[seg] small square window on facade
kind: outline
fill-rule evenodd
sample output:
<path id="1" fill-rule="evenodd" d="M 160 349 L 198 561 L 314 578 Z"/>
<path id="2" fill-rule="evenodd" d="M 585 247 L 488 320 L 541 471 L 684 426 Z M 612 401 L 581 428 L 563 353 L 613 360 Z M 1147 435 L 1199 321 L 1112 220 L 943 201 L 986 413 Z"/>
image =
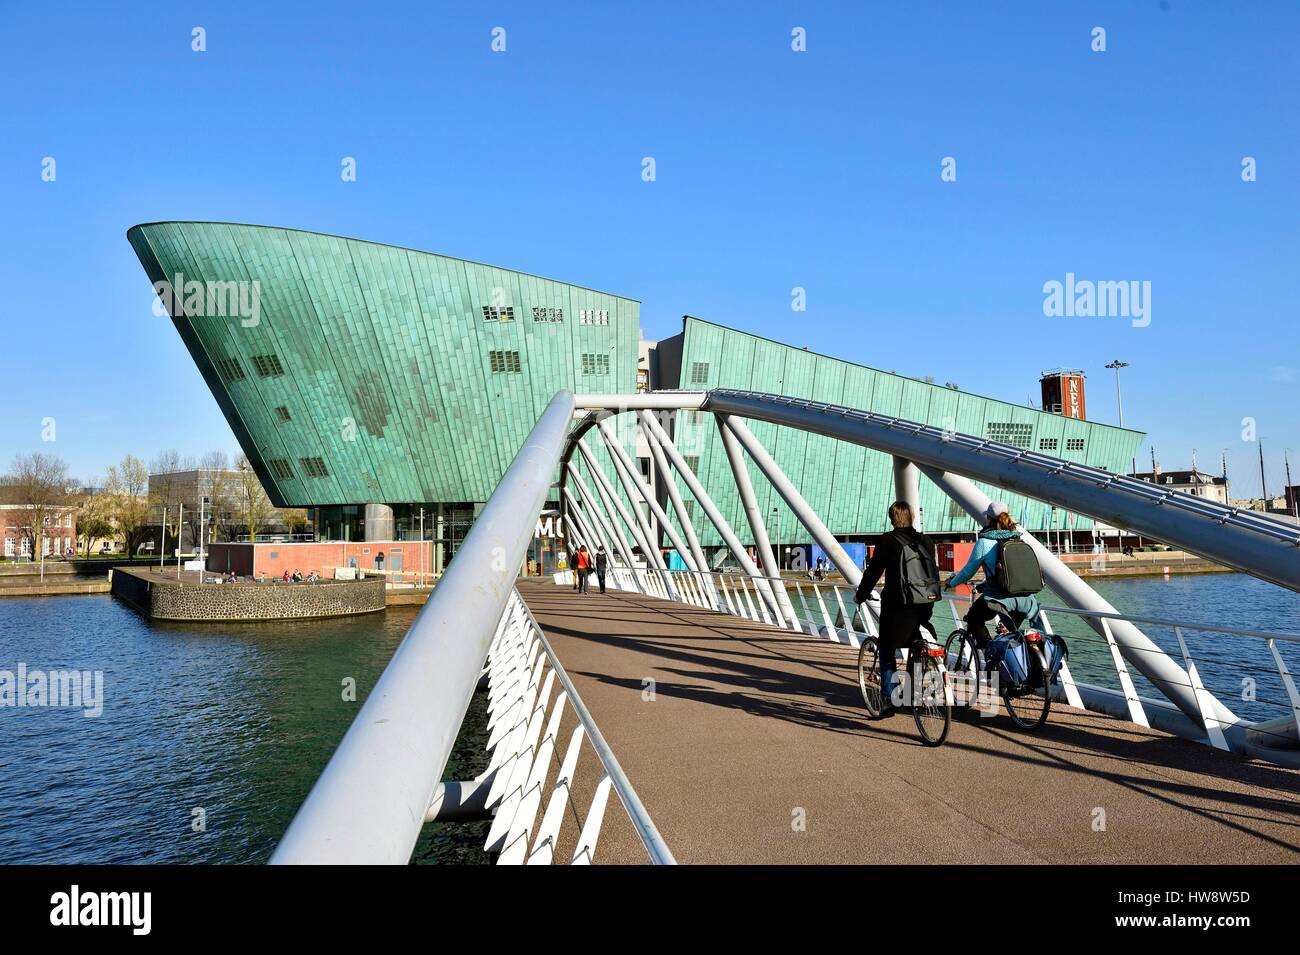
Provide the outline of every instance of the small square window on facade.
<path id="1" fill-rule="evenodd" d="M 1041 438 L 1039 442 L 1039 451 L 1056 451 L 1058 447 L 1058 439 L 1054 438 Z"/>
<path id="2" fill-rule="evenodd" d="M 275 412 L 278 418 L 282 422 L 287 422 L 292 419 L 290 413 L 286 406 L 281 405 L 275 408 Z"/>
<path id="3" fill-rule="evenodd" d="M 609 323 L 609 315 L 608 310 L 600 309 L 587 309 L 580 312 L 580 324 L 591 326 L 598 325 L 607 326 Z"/>
<path id="4" fill-rule="evenodd" d="M 216 360 L 215 366 L 220 376 L 224 382 L 228 384 L 232 382 L 245 379 L 246 375 L 241 365 L 237 359 L 233 358 L 222 358 Z"/>
<path id="5" fill-rule="evenodd" d="M 986 437 L 991 440 L 1026 449 L 1030 448 L 1030 444 L 1032 436 L 1032 426 L 1028 424 L 1005 422 L 987 422 L 986 427 Z"/>
<path id="6" fill-rule="evenodd" d="M 485 322 L 491 322 L 496 321 L 505 322 L 514 320 L 513 306 L 488 306 L 486 305 L 482 307 L 482 314 Z"/>
<path id="7" fill-rule="evenodd" d="M 700 456 L 684 456 L 684 461 L 688 469 L 693 473 L 698 475 Z"/>
<path id="8" fill-rule="evenodd" d="M 519 351 L 508 350 L 494 350 L 489 353 L 490 368 L 493 373 L 518 373 L 522 370 Z"/>
<path id="9" fill-rule="evenodd" d="M 563 323 L 564 319 L 563 308 L 539 307 L 532 308 L 533 320 L 536 323 Z"/>
<path id="10" fill-rule="evenodd" d="M 317 478 L 328 477 L 328 471 L 321 457 L 316 457 L 300 458 L 300 464 L 304 472 L 308 477 Z"/>
<path id="11" fill-rule="evenodd" d="M 587 375 L 609 375 L 610 361 L 608 354 L 584 353 L 582 357 L 582 374 Z"/>
<path id="12" fill-rule="evenodd" d="M 1084 450 L 1084 438 L 1069 438 L 1066 442 L 1066 451 L 1080 451 Z"/>
<path id="13" fill-rule="evenodd" d="M 257 374 L 263 378 L 282 376 L 285 371 L 277 355 L 271 354 L 252 356 L 252 361 Z"/>
<path id="14" fill-rule="evenodd" d="M 693 362 L 691 366 L 690 383 L 694 385 L 702 385 L 708 383 L 709 372 L 710 368 L 709 363 L 703 362 Z"/>
<path id="15" fill-rule="evenodd" d="M 288 461 L 284 459 L 270 459 L 268 462 L 273 475 L 278 480 L 289 480 L 294 477 L 294 473 Z"/>

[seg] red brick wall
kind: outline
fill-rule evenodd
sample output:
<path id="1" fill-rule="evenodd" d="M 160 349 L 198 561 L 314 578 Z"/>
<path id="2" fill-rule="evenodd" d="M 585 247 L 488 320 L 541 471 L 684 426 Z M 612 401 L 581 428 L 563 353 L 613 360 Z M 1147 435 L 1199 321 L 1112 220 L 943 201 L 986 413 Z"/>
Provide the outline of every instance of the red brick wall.
<path id="1" fill-rule="evenodd" d="M 391 570 L 393 556 L 403 557 L 403 572 L 433 571 L 432 542 L 404 541 L 375 541 L 371 542 L 291 543 L 216 543 L 209 546 L 208 568 L 215 573 L 231 570 L 242 576 L 252 576 L 263 573 L 269 577 L 298 571 L 305 575 L 313 571 L 328 579 L 334 577 L 334 568 L 349 566 L 350 559 L 355 557 L 360 568 L 374 569 L 377 555 L 381 552 L 385 555 L 385 570 Z"/>
<path id="2" fill-rule="evenodd" d="M 46 512 L 50 518 L 50 526 L 43 527 L 42 537 L 49 540 L 50 556 L 74 552 L 77 543 L 76 528 L 76 511 L 72 508 L 49 507 Z M 7 538 L 13 538 L 13 558 L 18 558 L 21 554 L 24 538 L 29 534 L 30 512 L 25 508 L 6 508 L 0 508 L 0 556 L 6 556 L 5 543 Z M 37 548 L 36 542 L 29 542 L 29 548 Z M 40 558 L 40 553 L 38 549 L 33 556 Z M 47 546 L 42 543 L 40 549 Z"/>

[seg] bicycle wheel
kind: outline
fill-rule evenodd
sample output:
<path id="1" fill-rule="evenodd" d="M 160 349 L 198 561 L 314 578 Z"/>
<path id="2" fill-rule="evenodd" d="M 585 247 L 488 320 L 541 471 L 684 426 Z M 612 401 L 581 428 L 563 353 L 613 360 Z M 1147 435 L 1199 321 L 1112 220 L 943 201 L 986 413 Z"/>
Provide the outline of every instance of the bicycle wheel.
<path id="1" fill-rule="evenodd" d="M 874 638 L 863 638 L 858 657 L 858 673 L 859 685 L 866 710 L 871 717 L 878 717 L 883 710 L 885 703 L 882 690 L 878 643 Z"/>
<path id="2" fill-rule="evenodd" d="M 974 640 L 965 629 L 957 629 L 950 634 L 945 645 L 945 661 L 955 690 L 960 683 L 963 688 L 960 696 L 966 700 L 966 705 L 974 709 L 979 702 L 982 666 Z"/>
<path id="3" fill-rule="evenodd" d="M 933 747 L 941 745 L 947 737 L 951 721 L 951 707 L 948 702 L 945 683 L 946 675 L 937 658 L 918 654 L 911 668 L 912 675 L 911 700 L 914 719 L 924 744 Z"/>
<path id="4" fill-rule="evenodd" d="M 1051 704 L 1051 690 L 1042 652 L 1036 643 L 1027 643 L 1026 649 L 1033 657 L 1037 664 L 1036 669 L 1041 676 L 1041 682 L 1013 691 L 1004 687 L 1002 693 L 1003 699 L 1012 722 L 1020 729 L 1031 731 L 1041 726 L 1047 719 Z"/>

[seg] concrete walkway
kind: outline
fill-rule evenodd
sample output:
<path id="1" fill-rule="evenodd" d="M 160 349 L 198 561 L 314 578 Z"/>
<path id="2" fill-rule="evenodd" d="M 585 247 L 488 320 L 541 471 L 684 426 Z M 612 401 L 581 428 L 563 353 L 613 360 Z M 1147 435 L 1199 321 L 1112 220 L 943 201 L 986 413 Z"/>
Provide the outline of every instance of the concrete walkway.
<path id="1" fill-rule="evenodd" d="M 1016 730 L 1003 713 L 993 719 L 958 710 L 948 741 L 939 750 L 922 747 L 908 712 L 879 723 L 865 719 L 856 683 L 856 652 L 841 645 L 678 604 L 620 592 L 582 596 L 552 583 L 522 582 L 519 588 L 677 859 L 684 863 L 1275 863 L 1300 861 L 1300 773 L 1236 757 L 1106 717 L 1054 706 L 1049 724 L 1032 735 Z M 611 798 L 597 855 L 599 862 L 644 862 L 645 856 L 615 796 Z"/>

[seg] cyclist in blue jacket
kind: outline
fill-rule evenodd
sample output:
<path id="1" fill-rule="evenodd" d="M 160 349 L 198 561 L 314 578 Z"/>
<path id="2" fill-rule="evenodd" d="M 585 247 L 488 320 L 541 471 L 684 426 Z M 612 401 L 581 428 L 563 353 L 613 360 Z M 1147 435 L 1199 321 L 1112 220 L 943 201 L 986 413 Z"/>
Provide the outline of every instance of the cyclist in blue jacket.
<path id="1" fill-rule="evenodd" d="M 1036 627 L 1040 627 L 1040 606 L 1035 596 L 1014 597 L 1005 594 L 997 584 L 996 569 L 1001 541 L 1022 537 L 1004 502 L 992 502 L 986 511 L 987 527 L 979 534 L 971 556 L 964 567 L 945 582 L 944 589 L 951 589 L 968 582 L 980 568 L 984 569 L 984 581 L 976 589 L 978 596 L 973 602 L 965 618 L 967 629 L 975 638 L 977 643 L 982 645 L 989 637 L 987 622 L 997 617 L 997 610 L 988 603 L 994 601 L 1006 608 L 1017 625 L 1027 619 Z"/>

